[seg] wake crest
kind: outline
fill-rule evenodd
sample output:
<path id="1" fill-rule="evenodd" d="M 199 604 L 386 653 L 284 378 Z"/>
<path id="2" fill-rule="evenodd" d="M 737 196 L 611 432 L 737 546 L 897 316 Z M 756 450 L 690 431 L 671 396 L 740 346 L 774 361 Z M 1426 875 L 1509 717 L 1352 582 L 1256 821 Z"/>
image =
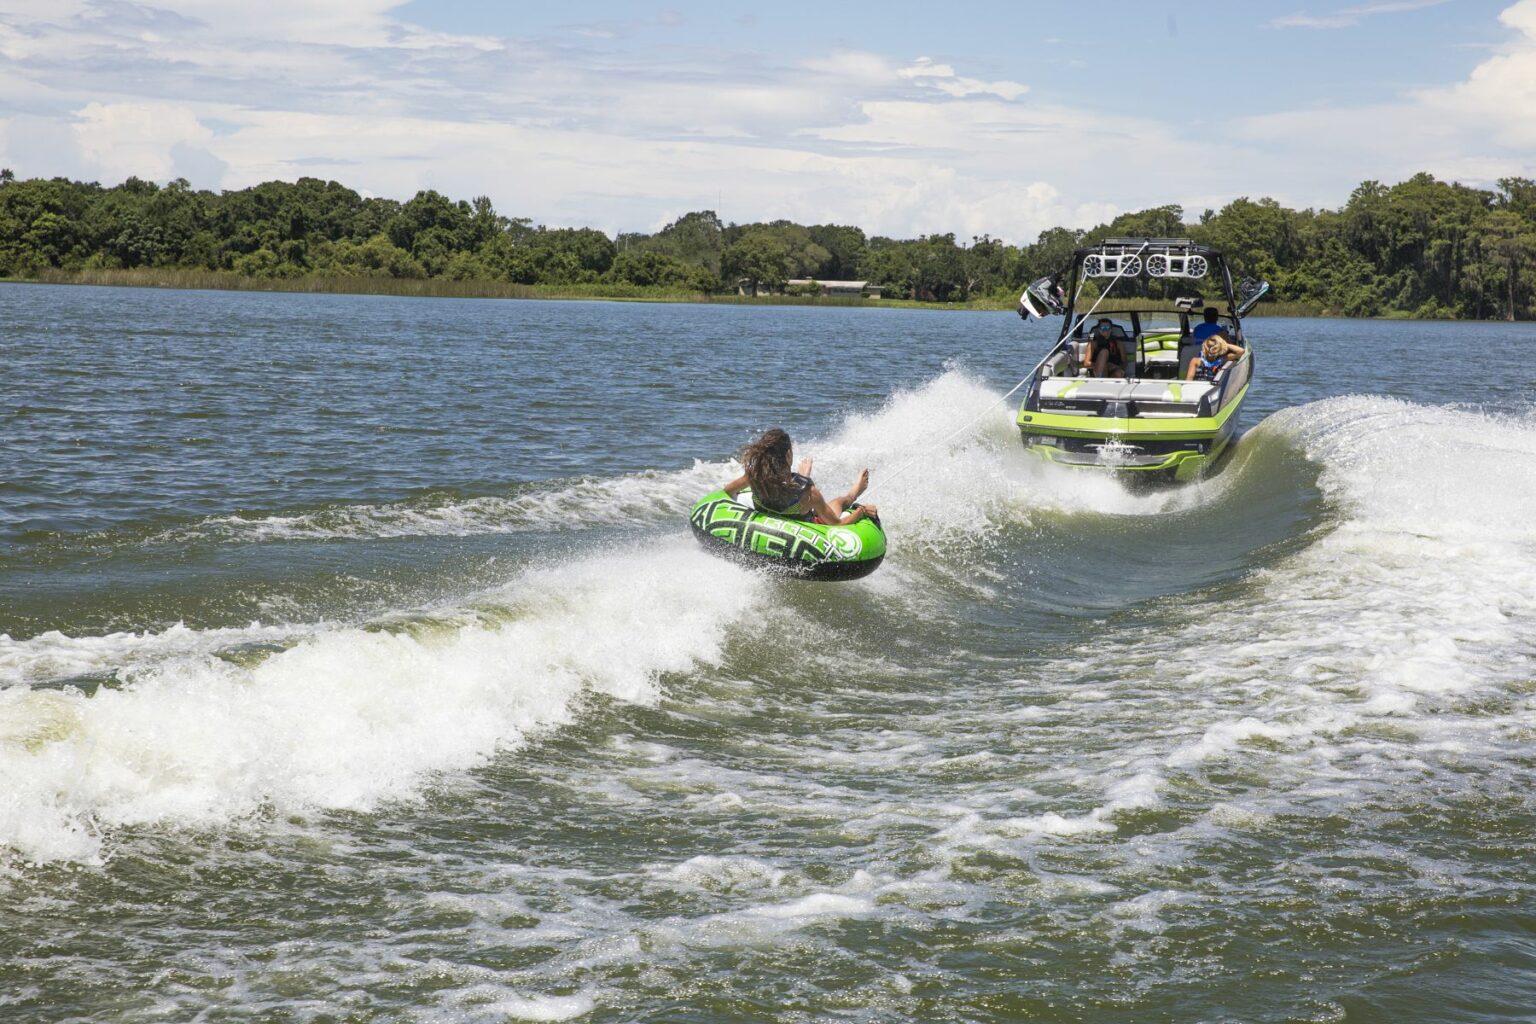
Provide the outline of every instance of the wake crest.
<path id="1" fill-rule="evenodd" d="M 466 770 L 571 718 L 584 692 L 641 702 L 654 700 L 657 676 L 717 660 L 726 629 L 759 599 L 757 583 L 680 539 L 650 549 L 604 555 L 525 573 L 505 586 L 458 603 L 364 626 L 252 627 L 70 638 L 54 633 L 23 641 L 0 641 L 0 773 L 7 783 L 0 799 L 0 845 L 29 860 L 98 861 L 105 837 L 118 827 L 145 824 L 204 826 L 262 813 L 375 808 L 385 801 L 415 798 L 438 772 Z M 93 692 L 50 684 L 84 673 L 109 680 Z"/>
<path id="2" fill-rule="evenodd" d="M 114 829 L 136 825 L 207 826 L 264 813 L 370 808 L 419 795 L 440 773 L 464 771 L 572 718 L 586 693 L 651 702 L 661 675 L 718 663 L 729 635 L 773 599 L 773 586 L 699 551 L 683 531 L 688 504 L 735 471 L 724 460 L 683 470 L 564 485 L 509 509 L 470 500 L 413 520 L 397 507 L 359 507 L 340 523 L 302 515 L 230 525 L 231 539 L 390 535 L 465 527 L 466 516 L 485 529 L 526 528 L 563 503 L 595 492 L 652 518 L 663 536 L 522 571 L 502 587 L 362 625 L 320 623 L 77 637 L 51 633 L 0 645 L 0 846 L 27 860 L 100 861 Z M 1368 642 L 1384 643 L 1418 616 L 1454 608 L 1450 647 L 1412 648 L 1366 673 L 1389 702 L 1482 679 L 1481 661 L 1458 646 L 1466 639 L 1512 651 L 1531 641 L 1536 584 L 1536 529 L 1527 513 L 1536 490 L 1536 430 L 1530 422 L 1370 398 L 1337 399 L 1281 413 L 1245 437 L 1228 470 L 1200 487 L 1136 495 L 1097 475 L 1053 472 L 1025 454 L 998 393 L 954 369 L 866 415 L 849 416 L 830 436 L 800 441 L 825 488 L 836 490 L 867 464 L 892 538 L 894 568 L 875 580 L 888 588 L 921 585 L 901 572 L 903 559 L 946 557 L 959 567 L 984 568 L 986 554 L 974 543 L 1042 516 L 1161 514 L 1219 500 L 1241 506 L 1289 483 L 1274 467 L 1299 451 L 1321 468 L 1318 482 L 1343 519 L 1267 590 L 1261 630 L 1285 643 L 1357 650 L 1360 632 L 1332 628 L 1379 607 L 1390 613 L 1366 628 Z M 70 682 L 96 680 L 94 692 Z"/>

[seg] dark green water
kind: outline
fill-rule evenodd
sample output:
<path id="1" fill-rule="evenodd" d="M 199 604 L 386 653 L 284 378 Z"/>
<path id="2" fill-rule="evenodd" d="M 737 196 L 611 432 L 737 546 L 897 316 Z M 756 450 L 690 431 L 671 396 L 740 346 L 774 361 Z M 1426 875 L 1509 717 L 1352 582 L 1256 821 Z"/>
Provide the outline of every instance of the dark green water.
<path id="1" fill-rule="evenodd" d="M 1536 337 L 1529 326 L 1253 320 L 1258 370 L 1240 446 L 1220 475 L 1188 489 L 1143 493 L 1027 462 L 1000 397 L 1042 354 L 1048 331 L 1004 314 L 424 300 L 3 286 L 0 473 L 0 1020 L 11 1021 L 1507 1021 L 1536 1019 L 1536 411 Z M 687 506 L 731 475 L 730 453 L 766 425 L 786 426 L 832 489 L 869 465 L 893 552 L 867 582 L 819 586 L 767 581 L 705 556 L 686 532 Z"/>

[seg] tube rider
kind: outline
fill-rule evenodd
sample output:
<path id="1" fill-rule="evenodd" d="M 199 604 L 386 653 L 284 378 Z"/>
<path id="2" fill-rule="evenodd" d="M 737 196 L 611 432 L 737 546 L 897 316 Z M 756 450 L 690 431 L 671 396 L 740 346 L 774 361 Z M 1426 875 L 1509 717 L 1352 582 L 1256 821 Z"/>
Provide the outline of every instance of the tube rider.
<path id="1" fill-rule="evenodd" d="M 878 508 L 872 504 L 854 505 L 857 499 L 869 485 L 868 469 L 863 470 L 847 493 L 831 499 L 825 499 L 810 477 L 811 461 L 803 459 L 798 473 L 790 470 L 793 459 L 792 441 L 786 431 L 773 427 L 743 450 L 740 459 L 745 472 L 722 488 L 733 501 L 741 491 L 750 488 L 755 510 L 783 518 L 833 525 L 849 525 L 863 518 L 878 517 Z"/>

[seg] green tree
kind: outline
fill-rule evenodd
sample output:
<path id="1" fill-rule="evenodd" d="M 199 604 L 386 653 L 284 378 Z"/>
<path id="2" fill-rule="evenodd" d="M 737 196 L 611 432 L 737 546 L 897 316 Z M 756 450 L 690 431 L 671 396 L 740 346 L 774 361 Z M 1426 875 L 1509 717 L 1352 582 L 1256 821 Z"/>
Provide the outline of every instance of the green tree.
<path id="1" fill-rule="evenodd" d="M 766 286 L 771 289 L 781 289 L 790 276 L 791 256 L 787 245 L 779 238 L 767 231 L 756 231 L 747 234 L 724 250 L 721 257 L 721 275 L 728 285 L 739 280 L 749 286 L 753 295 L 757 295 L 760 287 Z"/>
<path id="2" fill-rule="evenodd" d="M 810 239 L 828 255 L 815 276 L 828 280 L 853 280 L 858 278 L 867 246 L 866 234 L 858 227 L 829 224 L 810 226 L 808 230 Z"/>
<path id="3" fill-rule="evenodd" d="M 623 236 L 627 248 L 658 252 L 704 268 L 718 276 L 721 271 L 721 261 L 726 244 L 724 224 L 713 210 L 705 210 L 688 213 L 668 224 L 653 236 L 633 235 Z"/>
<path id="4" fill-rule="evenodd" d="M 563 284 L 596 282 L 611 267 L 617 251 L 613 241 L 596 229 L 547 229 L 542 227 L 529 232 L 507 230 L 482 250 L 481 259 L 500 276 L 515 283 L 531 284 L 542 283 Z"/>
<path id="5" fill-rule="evenodd" d="M 427 276 L 425 268 L 405 250 L 395 245 L 386 234 L 382 232 L 360 243 L 348 238 L 332 243 L 324 243 L 315 257 L 316 266 L 321 271 L 343 276 L 419 279 Z"/>
<path id="6" fill-rule="evenodd" d="M 911 244 L 911 259 L 914 272 L 913 283 L 916 297 L 941 302 L 963 297 L 966 278 L 965 262 L 963 252 L 956 244 L 953 233 L 930 235 Z"/>
<path id="7" fill-rule="evenodd" d="M 667 254 L 653 251 L 626 251 L 617 254 L 606 276 L 607 280 L 647 287 L 661 287 L 680 288 L 703 292 L 715 291 L 719 285 L 718 279 L 703 267 L 690 264 Z"/>
<path id="8" fill-rule="evenodd" d="M 1206 220 L 1198 232 L 1202 240 L 1223 252 L 1237 274 L 1274 280 L 1283 266 L 1295 265 L 1304 255 L 1302 241 L 1298 233 L 1295 212 L 1284 208 L 1275 200 L 1267 197 L 1254 202 L 1245 196 L 1228 204 L 1218 213 Z"/>
<path id="9" fill-rule="evenodd" d="M 1016 262 L 1017 251 L 999 240 L 984 234 L 973 237 L 971 245 L 962 251 L 962 298 L 969 299 L 977 294 L 986 294 L 1001 290 L 1010 285 L 1010 268 Z"/>
<path id="10" fill-rule="evenodd" d="M 1376 275 L 1370 262 L 1347 246 L 1341 238 L 1331 238 L 1325 244 L 1322 251 L 1294 278 L 1298 291 L 1291 293 L 1297 300 L 1318 302 L 1327 311 L 1352 316 L 1373 316 L 1382 311 L 1382 303 Z"/>
<path id="11" fill-rule="evenodd" d="M 1515 320 L 1518 314 L 1527 312 L 1526 297 L 1532 290 L 1532 260 L 1536 253 L 1536 226 L 1506 206 L 1491 212 L 1483 223 L 1477 241 L 1486 269 L 1486 278 L 1495 285 L 1502 285 L 1503 320 Z"/>
<path id="12" fill-rule="evenodd" d="M 883 288 L 890 295 L 903 297 L 915 297 L 917 274 L 915 264 L 907 244 L 882 236 L 870 239 L 860 265 L 859 276 Z"/>
<path id="13" fill-rule="evenodd" d="M 1182 207 L 1171 204 L 1119 215 L 1107 225 L 1089 232 L 1090 236 L 1095 238 L 1112 237 L 1182 237 L 1185 233 Z"/>
<path id="14" fill-rule="evenodd" d="M 64 179 L 16 181 L 12 178 L 0 190 L 0 275 L 27 274 L 46 267 L 58 267 L 79 264 L 91 249 L 83 230 L 84 215 L 100 187 L 79 185 Z"/>
<path id="15" fill-rule="evenodd" d="M 1017 289 L 1028 283 L 1061 270 L 1069 263 L 1075 250 L 1084 243 L 1084 232 L 1058 227 L 1041 232 L 1034 244 L 1025 248 L 1020 254 L 1017 271 L 1011 285 Z"/>

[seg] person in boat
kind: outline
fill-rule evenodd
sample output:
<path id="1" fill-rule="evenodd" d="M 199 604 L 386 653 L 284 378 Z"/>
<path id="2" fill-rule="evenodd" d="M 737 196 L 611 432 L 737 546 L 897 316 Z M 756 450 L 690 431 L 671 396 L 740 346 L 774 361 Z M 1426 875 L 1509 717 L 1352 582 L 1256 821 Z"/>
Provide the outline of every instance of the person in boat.
<path id="1" fill-rule="evenodd" d="M 1124 353 L 1121 343 L 1125 337 L 1124 329 L 1113 323 L 1110 318 L 1100 318 L 1090 334 L 1089 347 L 1086 361 L 1092 377 L 1126 377 Z"/>
<path id="2" fill-rule="evenodd" d="M 1242 346 L 1233 342 L 1229 330 L 1219 322 L 1219 311 L 1214 307 L 1206 307 L 1203 312 L 1203 322 L 1195 327 L 1191 333 L 1194 340 L 1201 345 L 1199 357 L 1191 360 L 1186 375 L 1186 380 L 1193 381 L 1200 380 L 1213 381 L 1219 371 L 1242 356 L 1245 350 Z"/>
<path id="3" fill-rule="evenodd" d="M 849 508 L 868 486 L 869 472 L 864 469 L 846 494 L 826 500 L 811 478 L 812 459 L 803 459 L 795 472 L 790 469 L 793 459 L 792 441 L 786 431 L 773 427 L 744 449 L 739 457 L 745 473 L 723 487 L 725 492 L 733 500 L 741 490 L 751 488 L 754 509 L 780 517 L 834 525 L 848 525 L 864 518 L 878 516 L 877 506 L 870 504 Z"/>

